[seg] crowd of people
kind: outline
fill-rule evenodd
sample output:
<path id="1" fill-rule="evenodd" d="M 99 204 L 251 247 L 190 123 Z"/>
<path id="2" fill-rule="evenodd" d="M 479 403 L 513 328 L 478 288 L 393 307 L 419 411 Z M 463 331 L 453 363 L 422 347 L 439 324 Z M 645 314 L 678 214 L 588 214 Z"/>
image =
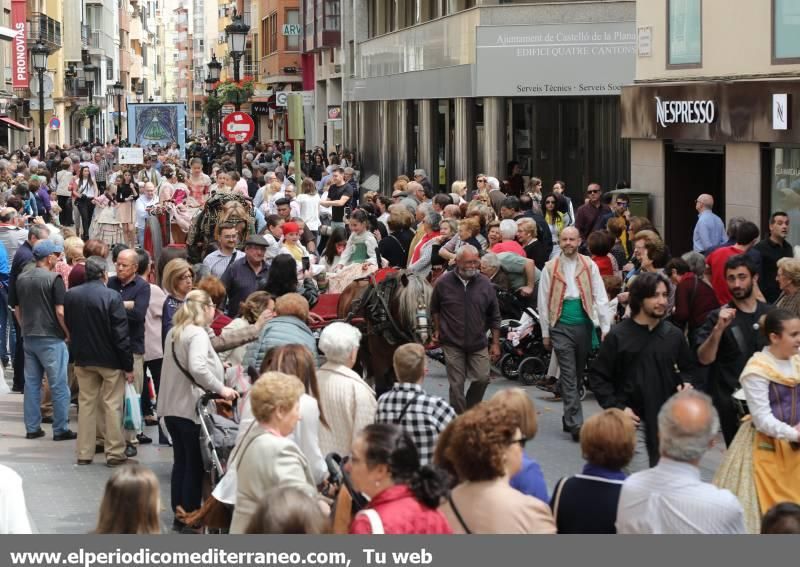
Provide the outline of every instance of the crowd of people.
<path id="1" fill-rule="evenodd" d="M 734 217 L 725 229 L 709 195 L 698 196 L 694 249 L 676 256 L 647 217 L 631 216 L 625 189 L 606 193 L 594 182 L 573 203 L 562 180 L 545 194 L 542 179 L 523 177 L 519 163 L 510 162 L 505 180 L 482 174 L 440 192 L 422 169 L 396 179 L 389 192 L 363 192 L 352 153 L 314 150 L 297 157 L 281 142 L 259 143 L 246 150 L 241 174 L 233 167 L 233 152 L 198 141 L 185 161 L 174 148 L 148 149 L 140 166 L 119 166 L 114 143 L 22 151 L 0 160 L 0 360 L 13 365 L 13 391 L 24 394 L 24 434 L 31 442 L 46 435 L 41 423 L 51 423 L 54 441 L 76 441 L 76 464 L 90 467 L 98 458 L 115 470 L 107 483 L 97 533 L 160 533 L 158 481 L 150 470 L 134 462 L 142 444 L 172 446 L 170 497 L 174 531 L 195 534 L 223 516 L 222 528 L 234 533 L 698 533 L 799 532 L 800 494 L 793 475 L 800 464 L 797 389 L 800 382 L 800 264 L 787 240 L 789 216 L 773 212 L 765 239 L 755 223 Z M 363 330 L 337 321 L 316 332 L 319 295 L 342 292 L 352 281 L 388 268 L 404 270 L 430 282 L 431 345 L 402 344 L 392 356 L 396 382 L 384 393 L 356 370 Z M 537 384 L 562 400 L 564 438 L 578 443 L 586 464 L 580 473 L 559 480 L 550 494 L 538 462 L 525 451 L 537 432 L 537 411 L 525 390 L 509 387 L 484 401 L 492 366 L 501 355 L 503 309 L 497 293 L 509 293 L 537 316 L 524 318 L 519 333 L 539 333 L 551 365 Z M 222 479 L 208 495 L 198 407 L 212 393 L 211 412 L 225 419 L 238 406 L 238 432 Z M 214 225 L 200 263 L 189 263 L 185 242 L 208 201 L 219 195 L 237 195 L 248 214 Z M 425 392 L 426 346 L 442 350 L 449 387 L 448 401 Z M 701 481 L 699 463 L 721 432 L 728 451 L 713 484 Z M 586 382 L 603 410 L 584 420 L 580 389 Z M 325 456 L 339 454 L 352 491 L 333 472 Z M 77 432 L 69 427 L 70 404 L 77 404 Z M 13 471 L 5 470 L 5 487 L 16 487 Z M 166 239 L 154 249 L 151 230 Z M 141 414 L 141 426 L 129 424 L 130 414 Z M 115 518 L 121 506 L 132 512 Z"/>

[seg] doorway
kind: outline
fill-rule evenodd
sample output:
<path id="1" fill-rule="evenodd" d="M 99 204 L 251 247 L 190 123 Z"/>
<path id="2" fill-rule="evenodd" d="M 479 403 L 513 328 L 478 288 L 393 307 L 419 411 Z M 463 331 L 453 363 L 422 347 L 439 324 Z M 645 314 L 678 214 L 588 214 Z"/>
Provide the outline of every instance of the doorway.
<path id="1" fill-rule="evenodd" d="M 677 256 L 693 249 L 693 233 L 697 218 L 695 211 L 695 200 L 701 194 L 705 193 L 714 197 L 714 211 L 725 223 L 725 159 L 724 146 L 700 144 L 669 143 L 665 143 L 665 200 L 664 237 L 673 255 Z"/>

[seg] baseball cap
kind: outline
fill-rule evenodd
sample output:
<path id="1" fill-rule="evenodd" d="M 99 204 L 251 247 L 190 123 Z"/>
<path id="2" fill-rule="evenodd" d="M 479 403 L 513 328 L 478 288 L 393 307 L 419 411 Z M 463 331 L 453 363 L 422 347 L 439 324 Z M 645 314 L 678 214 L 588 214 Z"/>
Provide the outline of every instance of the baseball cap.
<path id="1" fill-rule="evenodd" d="M 59 254 L 63 253 L 63 245 L 57 244 L 51 240 L 47 239 L 46 240 L 42 240 L 36 243 L 33 248 L 33 255 L 37 260 L 41 260 L 52 254 Z"/>
<path id="2" fill-rule="evenodd" d="M 268 247 L 269 245 L 265 238 L 260 235 L 254 235 L 249 237 L 245 242 L 245 247 L 250 245 L 255 246 L 259 246 Z"/>

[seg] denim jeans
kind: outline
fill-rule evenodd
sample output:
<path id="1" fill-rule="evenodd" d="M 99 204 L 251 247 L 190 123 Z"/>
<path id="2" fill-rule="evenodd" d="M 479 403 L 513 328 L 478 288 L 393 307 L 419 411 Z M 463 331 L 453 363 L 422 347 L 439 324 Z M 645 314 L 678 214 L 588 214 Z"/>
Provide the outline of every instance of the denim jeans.
<path id="1" fill-rule="evenodd" d="M 145 229 L 144 227 L 139 228 L 139 227 L 136 228 L 137 234 L 137 240 L 138 246 L 143 247 L 144 247 L 144 243 Z"/>
<path id="2" fill-rule="evenodd" d="M 9 313 L 8 304 L 8 291 L 5 285 L 0 285 L 0 359 L 10 359 L 10 352 L 8 339 L 9 335 L 8 330 L 9 316 L 13 316 Z"/>
<path id="3" fill-rule="evenodd" d="M 41 395 L 41 385 L 44 375 L 47 375 L 52 397 L 54 417 L 53 430 L 54 434 L 68 432 L 68 416 L 70 397 L 67 374 L 68 362 L 68 349 L 63 339 L 53 337 L 29 336 L 24 340 L 25 360 L 24 418 L 27 433 L 33 433 L 40 429 L 41 421 L 41 413 L 40 409 Z"/>

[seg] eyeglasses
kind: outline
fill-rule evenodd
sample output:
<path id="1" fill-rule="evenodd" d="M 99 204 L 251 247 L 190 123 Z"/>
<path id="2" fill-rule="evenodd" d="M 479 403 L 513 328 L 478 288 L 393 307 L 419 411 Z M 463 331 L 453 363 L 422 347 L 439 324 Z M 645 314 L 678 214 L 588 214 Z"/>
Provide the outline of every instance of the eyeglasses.
<path id="1" fill-rule="evenodd" d="M 626 207 L 628 206 L 628 203 L 624 201 L 617 201 L 616 204 L 617 206 Z"/>
<path id="2" fill-rule="evenodd" d="M 592 190 L 588 190 L 587 193 L 591 194 L 595 193 L 599 193 L 601 191 L 599 190 L 596 189 Z"/>
<path id="3" fill-rule="evenodd" d="M 194 276 L 190 273 L 186 273 L 188 274 L 185 274 L 178 279 L 182 280 L 192 280 Z"/>
<path id="4" fill-rule="evenodd" d="M 484 178 L 478 178 L 477 181 L 479 183 L 485 183 L 487 180 Z"/>
<path id="5" fill-rule="evenodd" d="M 530 439 L 528 438 L 522 437 L 524 438 L 516 439 L 512 440 L 510 444 L 512 445 L 515 444 L 519 444 L 521 448 L 525 449 L 524 448 L 526 444 Z"/>

